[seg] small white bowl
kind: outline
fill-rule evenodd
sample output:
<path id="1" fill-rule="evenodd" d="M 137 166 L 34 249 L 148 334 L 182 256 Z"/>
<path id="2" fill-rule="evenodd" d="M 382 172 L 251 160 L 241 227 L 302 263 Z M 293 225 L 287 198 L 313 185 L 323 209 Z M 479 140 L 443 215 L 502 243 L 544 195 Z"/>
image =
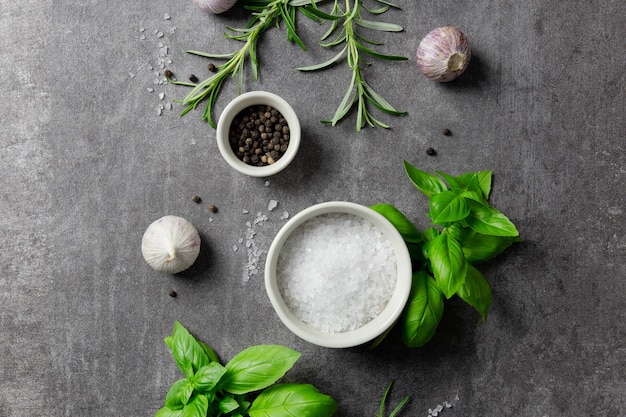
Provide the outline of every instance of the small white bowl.
<path id="1" fill-rule="evenodd" d="M 221 114 L 217 124 L 216 135 L 217 142 L 220 152 L 227 163 L 236 170 L 246 175 L 257 177 L 267 177 L 275 174 L 287 167 L 294 158 L 299 148 L 301 137 L 301 130 L 299 120 L 293 108 L 283 99 L 277 95 L 266 91 L 253 91 L 240 95 L 230 102 Z M 242 111 L 253 105 L 268 105 L 280 112 L 284 117 L 289 127 L 289 143 L 286 151 L 275 163 L 260 167 L 246 164 L 236 156 L 231 147 L 229 140 L 229 132 L 233 119 Z"/>
<path id="2" fill-rule="evenodd" d="M 327 202 L 312 206 L 300 212 L 291 218 L 280 230 L 273 241 L 268 252 L 265 267 L 265 287 L 272 305 L 281 320 L 294 334 L 307 341 L 320 346 L 332 348 L 346 348 L 361 345 L 373 340 L 391 327 L 396 321 L 402 312 L 407 302 L 411 287 L 412 279 L 412 268 L 411 261 L 407 247 L 400 234 L 394 226 L 380 214 L 369 208 L 358 204 L 347 202 Z M 291 311 L 282 297 L 277 278 L 277 267 L 279 255 L 286 241 L 295 230 L 308 220 L 321 215 L 330 213 L 342 213 L 357 216 L 368 221 L 389 240 L 396 256 L 397 280 L 395 289 L 387 305 L 379 315 L 359 328 L 351 331 L 331 333 L 321 331 L 306 324 Z"/>

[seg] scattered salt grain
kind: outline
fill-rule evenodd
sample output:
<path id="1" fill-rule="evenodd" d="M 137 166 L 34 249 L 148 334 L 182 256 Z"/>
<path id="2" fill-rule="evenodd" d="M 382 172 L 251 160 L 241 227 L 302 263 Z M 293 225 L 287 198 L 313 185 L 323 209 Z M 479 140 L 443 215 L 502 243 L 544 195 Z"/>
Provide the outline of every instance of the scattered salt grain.
<path id="1" fill-rule="evenodd" d="M 165 13 L 164 16 L 164 20 L 170 20 L 171 18 L 171 16 L 167 13 Z"/>
<path id="2" fill-rule="evenodd" d="M 172 104 L 169 102 L 165 104 L 165 109 L 167 110 L 171 110 L 172 108 Z"/>
<path id="3" fill-rule="evenodd" d="M 165 94 L 161 92 L 160 94 L 159 92 L 159 96 L 158 94 L 160 100 L 163 100 L 165 96 Z"/>
<path id="4" fill-rule="evenodd" d="M 147 91 L 151 93 L 154 92 L 154 88 L 149 87 L 148 86 Z"/>
<path id="5" fill-rule="evenodd" d="M 145 40 L 146 39 L 145 35 L 141 35 L 140 38 L 140 40 Z"/>
<path id="6" fill-rule="evenodd" d="M 280 252 L 277 264 L 277 281 L 282 295 L 287 305 L 295 315 L 310 326 L 327 333 L 337 333 L 349 331 L 359 328 L 380 314 L 392 296 L 396 283 L 396 263 L 394 251 L 388 239 L 369 222 L 359 217 L 348 214 L 334 213 L 319 216 L 306 221 L 289 236 Z"/>
<path id="7" fill-rule="evenodd" d="M 269 201 L 268 207 L 268 211 L 272 211 L 278 204 L 278 202 L 277 201 L 272 199 L 272 200 Z"/>
<path id="8" fill-rule="evenodd" d="M 437 417 L 441 414 L 442 414 L 445 409 L 449 409 L 453 407 L 455 405 L 454 404 L 447 401 L 442 402 L 444 403 L 438 405 L 433 409 L 429 408 L 428 413 L 428 417 Z M 457 401 L 459 400 L 458 393 L 453 401 Z"/>
<path id="9" fill-rule="evenodd" d="M 159 30 L 156 34 L 157 38 L 162 38 L 164 35 L 164 33 L 160 31 Z"/>
<path id="10" fill-rule="evenodd" d="M 269 220 L 268 219 L 268 217 L 266 215 L 259 212 L 253 222 L 255 224 L 257 224 L 261 222 Z"/>
<path id="11" fill-rule="evenodd" d="M 140 27 L 139 30 L 139 32 L 144 32 L 145 30 L 145 28 L 144 27 Z"/>
<path id="12" fill-rule="evenodd" d="M 128 73 L 128 74 L 130 78 L 135 78 L 135 73 L 131 72 Z"/>
<path id="13" fill-rule="evenodd" d="M 237 252 L 238 248 L 238 247 L 237 245 L 233 245 L 232 248 L 233 252 Z"/>
<path id="14" fill-rule="evenodd" d="M 245 209 L 244 209 L 241 211 L 245 214 L 248 214 L 249 212 L 249 210 Z"/>
<path id="15" fill-rule="evenodd" d="M 250 278 L 255 275 L 260 271 L 259 263 L 262 253 L 261 249 L 256 244 L 254 238 L 257 232 L 252 228 L 256 225 L 267 220 L 267 216 L 259 212 L 252 223 L 248 221 L 246 223 L 245 241 L 241 240 L 246 248 L 247 256 L 247 261 L 244 267 L 243 276 L 243 282 L 249 282 Z"/>
<path id="16" fill-rule="evenodd" d="M 287 211 L 283 211 L 282 215 L 281 213 L 280 219 L 284 220 L 289 218 L 289 213 Z"/>
<path id="17" fill-rule="evenodd" d="M 270 181 L 265 181 L 265 184 L 264 184 L 267 188 L 270 184 Z"/>

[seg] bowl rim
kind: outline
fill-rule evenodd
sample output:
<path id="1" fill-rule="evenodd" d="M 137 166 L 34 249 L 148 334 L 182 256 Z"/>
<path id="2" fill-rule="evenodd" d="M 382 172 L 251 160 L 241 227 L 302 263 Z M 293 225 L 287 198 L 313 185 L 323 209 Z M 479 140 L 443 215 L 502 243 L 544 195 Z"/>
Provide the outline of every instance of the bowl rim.
<path id="1" fill-rule="evenodd" d="M 317 204 L 307 208 L 293 216 L 279 231 L 273 241 L 268 252 L 265 265 L 265 280 L 266 292 L 275 311 L 285 326 L 300 338 L 319 346 L 333 348 L 346 348 L 361 345 L 375 339 L 392 326 L 400 316 L 408 300 L 412 282 L 412 265 L 407 246 L 395 226 L 379 213 L 368 207 L 355 203 L 343 201 L 332 201 Z M 298 318 L 287 306 L 280 293 L 276 276 L 278 257 L 284 244 L 293 231 L 309 219 L 328 213 L 343 213 L 358 216 L 370 222 L 389 239 L 396 255 L 397 277 L 396 287 L 386 307 L 378 316 L 359 328 L 352 331 L 337 333 L 328 333 L 312 328 Z"/>
<path id="2" fill-rule="evenodd" d="M 301 127 L 296 113 L 288 102 L 276 94 L 266 91 L 258 90 L 241 94 L 231 101 L 222 112 L 218 120 L 216 131 L 216 138 L 219 150 L 224 160 L 233 168 L 239 172 L 249 176 L 258 177 L 268 177 L 281 171 L 291 163 L 299 148 L 301 137 Z M 245 163 L 238 158 L 232 150 L 229 141 L 229 132 L 232 121 L 237 114 L 250 106 L 263 104 L 268 105 L 279 111 L 285 118 L 290 130 L 290 137 L 287 149 L 280 159 L 273 164 L 261 167 L 253 166 Z"/>

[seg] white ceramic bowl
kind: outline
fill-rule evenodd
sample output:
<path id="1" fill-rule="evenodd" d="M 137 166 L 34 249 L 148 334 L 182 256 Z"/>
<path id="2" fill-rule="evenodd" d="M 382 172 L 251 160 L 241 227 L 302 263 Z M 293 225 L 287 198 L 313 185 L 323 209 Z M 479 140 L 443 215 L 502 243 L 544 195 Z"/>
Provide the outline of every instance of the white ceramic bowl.
<path id="1" fill-rule="evenodd" d="M 391 327 L 399 317 L 407 302 L 411 287 L 412 265 L 407 247 L 401 236 L 394 226 L 380 214 L 369 208 L 358 204 L 347 202 L 326 202 L 309 207 L 292 217 L 281 229 L 276 236 L 268 252 L 265 267 L 265 286 L 272 305 L 281 320 L 294 334 L 307 341 L 320 346 L 334 348 L 346 348 L 361 345 L 373 340 Z M 277 267 L 279 255 L 286 241 L 293 232 L 306 221 L 318 216 L 330 213 L 344 213 L 360 217 L 368 221 L 389 240 L 396 256 L 397 280 L 395 289 L 387 305 L 379 315 L 361 327 L 354 330 L 338 333 L 323 332 L 308 325 L 302 321 L 290 310 L 282 296 L 277 279 Z"/>
<path id="2" fill-rule="evenodd" d="M 217 124 L 216 135 L 217 143 L 221 154 L 225 160 L 231 167 L 244 174 L 256 177 L 267 177 L 275 174 L 287 167 L 294 158 L 300 145 L 301 131 L 299 120 L 293 108 L 283 99 L 277 95 L 266 91 L 253 91 L 240 95 L 230 102 L 221 114 Z M 269 105 L 281 113 L 287 122 L 290 134 L 289 143 L 286 151 L 279 160 L 270 165 L 260 167 L 247 164 L 238 158 L 233 151 L 229 142 L 229 132 L 233 119 L 242 111 L 253 105 Z"/>

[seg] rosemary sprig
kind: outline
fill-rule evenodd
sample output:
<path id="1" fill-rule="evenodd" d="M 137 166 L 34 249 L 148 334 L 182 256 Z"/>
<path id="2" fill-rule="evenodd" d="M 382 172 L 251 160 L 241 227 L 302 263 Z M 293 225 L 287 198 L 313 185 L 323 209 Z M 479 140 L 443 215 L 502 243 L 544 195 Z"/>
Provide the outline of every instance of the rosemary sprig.
<path id="1" fill-rule="evenodd" d="M 380 15 L 392 8 L 400 8 L 384 0 L 374 0 L 382 6 L 375 9 L 365 7 L 362 0 L 345 0 L 345 7 L 341 7 L 338 0 L 334 0 L 334 5 L 329 13 L 324 12 L 316 7 L 315 2 L 304 7 L 308 16 L 313 16 L 324 21 L 330 21 L 330 27 L 321 40 L 320 45 L 327 48 L 333 48 L 343 45 L 341 51 L 329 60 L 319 64 L 297 68 L 301 71 L 315 71 L 329 67 L 345 59 L 352 72 L 349 86 L 339 106 L 331 119 L 321 121 L 333 126 L 346 117 L 352 108 L 356 107 L 356 130 L 360 131 L 366 124 L 372 127 L 377 126 L 384 128 L 390 127 L 373 116 L 369 108 L 370 104 L 385 113 L 396 116 L 406 114 L 406 112 L 398 111 L 369 85 L 364 78 L 361 65 L 365 63 L 365 55 L 377 59 L 391 61 L 407 60 L 407 57 L 380 53 L 371 48 L 382 44 L 366 38 L 359 32 L 358 28 L 365 28 L 377 31 L 392 32 L 399 32 L 403 30 L 401 26 L 394 24 L 364 19 L 360 10 L 364 10 L 373 15 Z M 335 40 L 326 41 L 333 35 Z"/>
<path id="2" fill-rule="evenodd" d="M 374 417 L 384 417 L 384 414 L 387 397 L 389 393 L 394 382 L 395 381 L 391 380 L 383 394 L 380 404 L 379 409 L 379 413 Z M 405 396 L 395 408 L 389 416 L 390 417 L 396 417 L 404 407 L 409 400 L 409 396 Z"/>
<path id="3" fill-rule="evenodd" d="M 224 64 L 216 66 L 216 73 L 200 83 L 191 83 L 174 80 L 168 77 L 168 81 L 173 84 L 186 86 L 192 88 L 185 98 L 177 101 L 187 107 L 182 111 L 181 116 L 196 108 L 202 101 L 207 101 L 203 116 L 203 120 L 207 121 L 212 127 L 217 128 L 212 113 L 215 103 L 226 78 L 238 76 L 238 93 L 242 93 L 244 65 L 248 57 L 254 79 L 258 80 L 258 73 L 259 63 L 257 55 L 257 45 L 260 35 L 273 25 L 279 26 L 283 21 L 287 31 L 287 40 L 294 42 L 304 50 L 307 48 L 296 33 L 295 18 L 297 6 L 290 5 L 290 0 L 239 0 L 240 4 L 252 11 L 252 17 L 245 28 L 236 28 L 226 27 L 232 32 L 223 34 L 226 38 L 244 42 L 243 46 L 238 51 L 228 54 L 213 54 L 190 50 L 186 52 L 194 55 L 214 59 L 223 59 L 227 60 Z M 312 4 L 310 0 L 306 4 Z"/>

